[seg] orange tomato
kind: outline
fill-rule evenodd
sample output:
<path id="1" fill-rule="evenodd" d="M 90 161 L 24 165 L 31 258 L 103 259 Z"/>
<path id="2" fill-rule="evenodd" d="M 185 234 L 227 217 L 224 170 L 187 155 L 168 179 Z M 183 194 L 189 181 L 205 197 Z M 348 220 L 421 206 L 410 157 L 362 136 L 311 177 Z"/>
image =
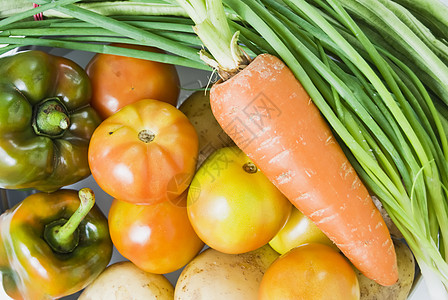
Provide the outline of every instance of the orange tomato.
<path id="1" fill-rule="evenodd" d="M 212 248 L 224 253 L 235 254 L 242 253 L 254 250 L 268 243 L 286 222 L 291 209 L 291 204 L 238 147 L 226 147 L 217 150 L 204 162 L 195 175 L 189 189 L 187 206 L 189 217 L 194 228 L 203 241 Z"/>
<path id="2" fill-rule="evenodd" d="M 293 249 L 281 256 L 268 268 L 263 277 L 260 285 L 259 294 L 259 300 L 265 300 L 289 299 L 304 300 L 354 300 L 360 298 L 360 290 L 356 274 L 346 258 L 327 245 L 315 243 L 300 246 Z"/>
<path id="3" fill-rule="evenodd" d="M 86 71 L 90 78 L 92 83 L 92 93 L 91 105 L 100 115 L 104 119 L 111 115 L 123 107 L 142 99 L 154 99 L 166 102 L 176 107 L 180 91 L 180 82 L 175 66 L 158 62 L 148 60 L 122 56 L 99 53 L 94 56 L 86 67 Z M 113 44 L 113 46 L 117 46 L 159 53 L 163 53 L 163 51 L 157 48 L 126 44 Z"/>
<path id="4" fill-rule="evenodd" d="M 90 142 L 88 156 L 90 169 L 95 180 L 104 191 L 115 198 L 136 204 L 152 204 L 175 198 L 186 190 L 195 172 L 196 161 L 198 150 L 198 138 L 195 129 L 185 115 L 172 105 L 156 100 L 145 99 L 128 105 L 102 122 L 97 128 L 93 134 Z"/>
<path id="5" fill-rule="evenodd" d="M 108 217 L 110 234 L 112 241 L 116 248 L 123 256 L 131 261 L 141 269 L 147 272 L 160 274 L 172 272 L 186 265 L 202 248 L 204 244 L 196 234 L 191 225 L 188 218 L 186 208 L 186 192 L 176 200 L 176 202 L 166 201 L 162 203 L 151 205 L 137 205 L 115 199 L 110 208 Z"/>

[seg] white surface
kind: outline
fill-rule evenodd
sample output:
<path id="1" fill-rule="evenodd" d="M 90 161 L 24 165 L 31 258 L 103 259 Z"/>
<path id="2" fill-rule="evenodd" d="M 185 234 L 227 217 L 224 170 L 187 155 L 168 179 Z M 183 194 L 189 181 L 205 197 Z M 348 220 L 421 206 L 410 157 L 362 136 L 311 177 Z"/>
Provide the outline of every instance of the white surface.
<path id="1" fill-rule="evenodd" d="M 429 293 L 427 289 L 426 284 L 423 278 L 421 278 L 417 284 L 415 288 L 408 299 L 409 300 L 415 300 L 430 299 Z"/>

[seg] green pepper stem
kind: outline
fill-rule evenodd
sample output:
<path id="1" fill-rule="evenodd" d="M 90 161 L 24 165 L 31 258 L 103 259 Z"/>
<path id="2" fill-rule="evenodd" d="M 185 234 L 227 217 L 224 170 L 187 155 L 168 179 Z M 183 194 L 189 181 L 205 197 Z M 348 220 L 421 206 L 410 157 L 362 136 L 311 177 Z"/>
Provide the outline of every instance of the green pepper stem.
<path id="1" fill-rule="evenodd" d="M 79 243 L 78 227 L 81 222 L 89 212 L 95 203 L 95 199 L 93 191 L 89 188 L 84 188 L 79 191 L 80 205 L 68 221 L 64 219 L 53 222 L 47 225 L 45 229 L 44 236 L 47 242 L 54 251 L 61 253 L 70 253 Z"/>
<path id="2" fill-rule="evenodd" d="M 73 215 L 70 218 L 65 225 L 62 226 L 55 235 L 56 240 L 58 240 L 62 243 L 64 243 L 71 239 L 74 232 L 78 227 L 80 223 L 92 208 L 95 202 L 94 194 L 92 190 L 88 188 L 83 188 L 78 193 L 80 200 L 80 205 Z"/>
<path id="3" fill-rule="evenodd" d="M 54 110 L 46 115 L 47 119 L 47 123 L 50 125 L 59 127 L 61 129 L 67 129 L 68 127 L 69 121 L 67 115 L 61 112 Z"/>
<path id="4" fill-rule="evenodd" d="M 47 99 L 39 103 L 34 117 L 33 124 L 36 134 L 43 135 L 51 137 L 56 137 L 61 136 L 70 125 L 70 121 L 67 110 L 62 102 L 56 97 Z"/>

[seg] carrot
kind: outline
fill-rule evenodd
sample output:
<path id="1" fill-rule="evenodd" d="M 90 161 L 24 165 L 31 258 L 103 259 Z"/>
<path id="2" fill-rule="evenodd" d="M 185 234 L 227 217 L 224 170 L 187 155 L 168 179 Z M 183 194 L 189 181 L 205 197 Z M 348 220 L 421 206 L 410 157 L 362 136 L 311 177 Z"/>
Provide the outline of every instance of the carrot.
<path id="1" fill-rule="evenodd" d="M 217 120 L 224 130 L 235 142 L 237 146 L 247 154 L 260 169 L 295 206 L 312 220 L 366 276 L 383 285 L 393 285 L 398 279 L 395 250 L 389 232 L 381 215 L 375 206 L 366 188 L 361 181 L 340 147 L 327 124 L 305 90 L 285 64 L 275 56 L 268 54 L 263 54 L 256 57 L 245 69 L 229 80 L 214 84 L 210 92 L 210 98 L 212 110 Z"/>
<path id="2" fill-rule="evenodd" d="M 232 34 L 228 27 L 220 0 L 178 0 L 195 23 L 194 30 L 210 52 L 200 51 L 201 57 L 206 63 L 215 68 L 222 79 L 213 85 L 210 92 L 210 100 L 213 114 L 223 129 L 292 203 L 315 223 L 339 248 L 354 265 L 368 277 L 383 285 L 393 285 L 398 279 L 396 256 L 390 234 L 381 215 L 375 206 L 367 190 L 334 137 L 329 127 L 310 97 L 291 71 L 280 59 L 270 54 L 260 54 L 252 61 L 242 51 L 237 44 L 238 33 Z"/>

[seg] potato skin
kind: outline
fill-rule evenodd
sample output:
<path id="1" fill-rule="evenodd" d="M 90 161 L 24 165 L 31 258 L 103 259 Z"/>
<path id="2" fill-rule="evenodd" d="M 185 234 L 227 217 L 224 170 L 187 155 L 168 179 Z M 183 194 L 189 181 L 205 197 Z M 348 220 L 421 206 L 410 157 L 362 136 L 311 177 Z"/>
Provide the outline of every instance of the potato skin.
<path id="1" fill-rule="evenodd" d="M 150 300 L 172 300 L 174 296 L 174 288 L 170 282 L 163 275 L 144 272 L 138 268 L 130 261 L 126 261 L 113 264 L 106 268 L 83 292 L 78 299 L 81 300 L 112 300 L 110 299 L 121 300 L 141 299 Z"/>
<path id="2" fill-rule="evenodd" d="M 174 299 L 179 300 L 207 300 L 211 299 L 216 300 L 249 300 L 258 298 L 258 291 L 261 280 L 266 270 L 279 255 L 268 244 L 256 250 L 241 254 L 225 254 L 209 248 L 200 254 L 188 264 L 181 274 L 176 285 Z"/>
<path id="3" fill-rule="evenodd" d="M 193 125 L 197 132 L 199 140 L 199 150 L 197 168 L 198 168 L 208 156 L 216 150 L 225 147 L 234 145 L 234 143 L 228 135 L 223 130 L 213 115 L 210 104 L 209 91 L 200 90 L 194 92 L 179 106 L 179 110 L 184 113 Z"/>
<path id="4" fill-rule="evenodd" d="M 415 260 L 413 254 L 405 243 L 400 240 L 394 240 L 395 249 L 397 257 L 397 261 L 399 278 L 398 282 L 391 286 L 382 286 L 364 276 L 360 271 L 355 268 L 355 271 L 358 277 L 361 295 L 360 300 L 403 300 L 407 299 L 414 281 L 415 271 Z"/>

